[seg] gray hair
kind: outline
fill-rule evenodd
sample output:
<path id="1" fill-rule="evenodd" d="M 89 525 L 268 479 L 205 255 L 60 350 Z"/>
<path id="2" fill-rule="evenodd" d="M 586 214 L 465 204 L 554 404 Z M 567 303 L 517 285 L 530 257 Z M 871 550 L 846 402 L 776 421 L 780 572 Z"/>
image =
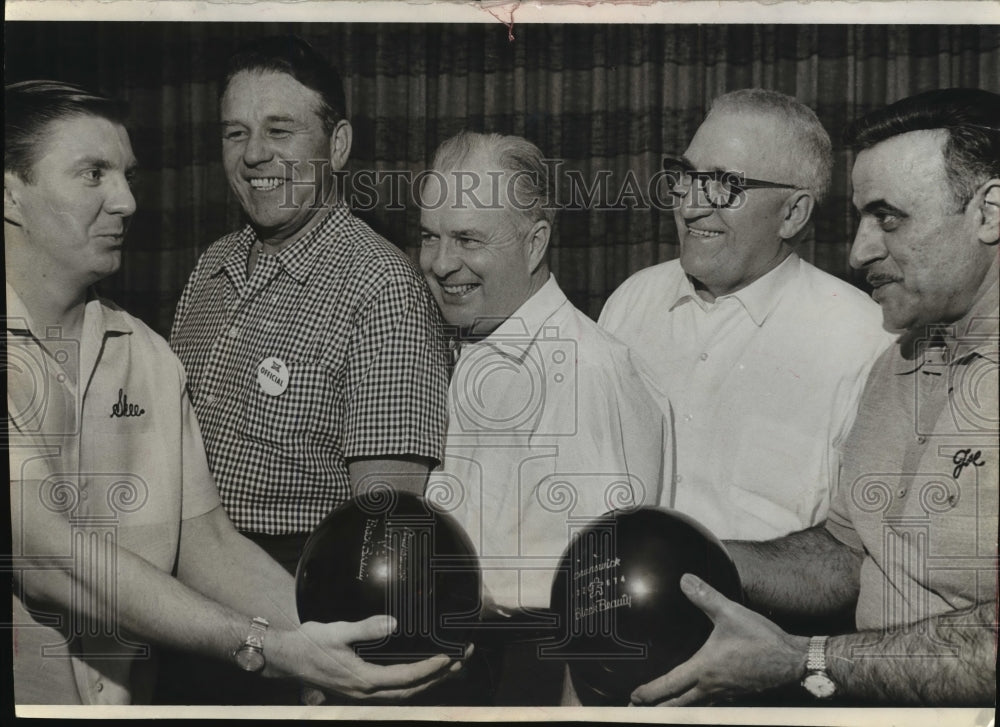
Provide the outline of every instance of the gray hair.
<path id="1" fill-rule="evenodd" d="M 524 231 L 539 221 L 544 221 L 552 225 L 555 218 L 555 194 L 554 183 L 543 161 L 543 154 L 537 146 L 522 137 L 493 133 L 487 134 L 468 131 L 462 131 L 443 142 L 435 152 L 432 168 L 440 172 L 458 169 L 473 156 L 479 153 L 485 154 L 495 162 L 500 170 L 506 173 L 508 180 L 513 180 L 513 188 L 509 190 L 517 202 L 516 209 L 512 210 L 522 222 L 517 226 Z"/>
<path id="2" fill-rule="evenodd" d="M 797 163 L 792 173 L 794 177 L 791 181 L 812 192 L 818 205 L 825 198 L 830 188 L 832 169 L 832 145 L 829 135 L 812 109 L 790 96 L 774 91 L 757 88 L 735 90 L 715 98 L 710 107 L 710 112 L 721 111 L 741 113 L 747 112 L 770 115 L 784 125 L 793 135 L 795 147 L 790 153 L 795 155 Z"/>

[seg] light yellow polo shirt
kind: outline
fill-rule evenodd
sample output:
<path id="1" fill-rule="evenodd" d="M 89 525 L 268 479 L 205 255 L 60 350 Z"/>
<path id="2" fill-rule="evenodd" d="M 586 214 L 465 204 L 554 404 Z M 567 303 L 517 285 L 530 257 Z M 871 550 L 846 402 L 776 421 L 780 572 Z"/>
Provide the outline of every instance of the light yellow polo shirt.
<path id="1" fill-rule="evenodd" d="M 148 327 L 109 302 L 93 297 L 86 305 L 80 341 L 68 340 L 57 330 L 39 330 L 14 290 L 7 284 L 7 325 L 8 415 L 12 516 L 21 519 L 26 533 L 43 508 L 61 513 L 71 524 L 72 537 L 58 553 L 48 554 L 50 568 L 74 568 L 85 562 L 113 574 L 118 549 L 128 549 L 164 571 L 172 571 L 176 561 L 181 520 L 203 515 L 219 505 L 218 493 L 209 471 L 198 425 L 186 394 L 184 369 L 165 341 Z M 113 704 L 148 701 L 155 676 L 155 655 L 149 644 L 120 630 L 114 619 L 117 591 L 110 576 L 95 597 L 106 619 L 83 619 L 49 604 L 25 603 L 15 589 L 13 633 L 16 703 Z M 23 543 L 14 542 L 12 555 L 29 555 Z M 30 583 L 32 571 L 24 570 L 20 581 Z"/>

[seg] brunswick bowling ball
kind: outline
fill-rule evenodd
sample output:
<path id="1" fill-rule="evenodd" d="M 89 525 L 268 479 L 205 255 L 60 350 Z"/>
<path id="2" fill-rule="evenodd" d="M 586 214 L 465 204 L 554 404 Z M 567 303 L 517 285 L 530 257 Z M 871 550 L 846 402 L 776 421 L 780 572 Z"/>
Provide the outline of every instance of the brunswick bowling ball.
<path id="1" fill-rule="evenodd" d="M 703 645 L 712 630 L 711 620 L 685 597 L 678 584 L 683 573 L 694 573 L 732 600 L 742 601 L 742 589 L 736 568 L 721 542 L 698 522 L 677 512 L 655 508 L 641 508 L 629 512 L 608 512 L 574 535 L 561 560 L 551 591 L 551 608 L 563 615 L 557 646 L 548 652 L 566 658 L 575 690 L 583 705 L 627 705 L 632 690 L 683 663 Z"/>
<path id="2" fill-rule="evenodd" d="M 298 615 L 302 622 L 359 621 L 374 615 L 389 614 L 397 619 L 395 631 L 383 640 L 356 644 L 356 652 L 361 658 L 374 663 L 409 663 L 440 654 L 461 657 L 480 608 L 481 573 L 477 557 L 469 537 L 451 516 L 431 509 L 422 498 L 385 488 L 374 488 L 342 505 L 324 519 L 306 541 L 296 574 L 296 596 Z"/>

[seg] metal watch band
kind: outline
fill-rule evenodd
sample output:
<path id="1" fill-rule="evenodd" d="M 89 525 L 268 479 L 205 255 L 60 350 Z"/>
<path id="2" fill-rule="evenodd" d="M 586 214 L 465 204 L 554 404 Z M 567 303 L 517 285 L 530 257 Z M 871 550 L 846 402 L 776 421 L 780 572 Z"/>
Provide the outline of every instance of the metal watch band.
<path id="1" fill-rule="evenodd" d="M 826 646 L 829 636 L 814 636 L 810 639 L 806 666 L 807 672 L 819 672 L 826 673 Z"/>
<path id="2" fill-rule="evenodd" d="M 254 617 L 250 623 L 250 630 L 244 644 L 262 650 L 263 648 L 264 637 L 269 626 L 269 622 L 262 617 Z"/>

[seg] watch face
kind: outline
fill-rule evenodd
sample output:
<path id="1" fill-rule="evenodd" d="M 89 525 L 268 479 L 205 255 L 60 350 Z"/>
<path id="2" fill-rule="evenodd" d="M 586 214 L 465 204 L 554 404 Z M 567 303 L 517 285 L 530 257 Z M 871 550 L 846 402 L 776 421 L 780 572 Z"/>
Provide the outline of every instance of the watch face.
<path id="1" fill-rule="evenodd" d="M 835 691 L 835 685 L 829 677 L 821 673 L 813 673 L 806 676 L 802 683 L 803 687 L 813 695 L 819 698 L 826 698 L 832 696 Z"/>
<path id="2" fill-rule="evenodd" d="M 236 652 L 235 659 L 239 667 L 250 672 L 256 672 L 262 670 L 265 664 L 265 658 L 261 651 L 244 646 Z"/>

